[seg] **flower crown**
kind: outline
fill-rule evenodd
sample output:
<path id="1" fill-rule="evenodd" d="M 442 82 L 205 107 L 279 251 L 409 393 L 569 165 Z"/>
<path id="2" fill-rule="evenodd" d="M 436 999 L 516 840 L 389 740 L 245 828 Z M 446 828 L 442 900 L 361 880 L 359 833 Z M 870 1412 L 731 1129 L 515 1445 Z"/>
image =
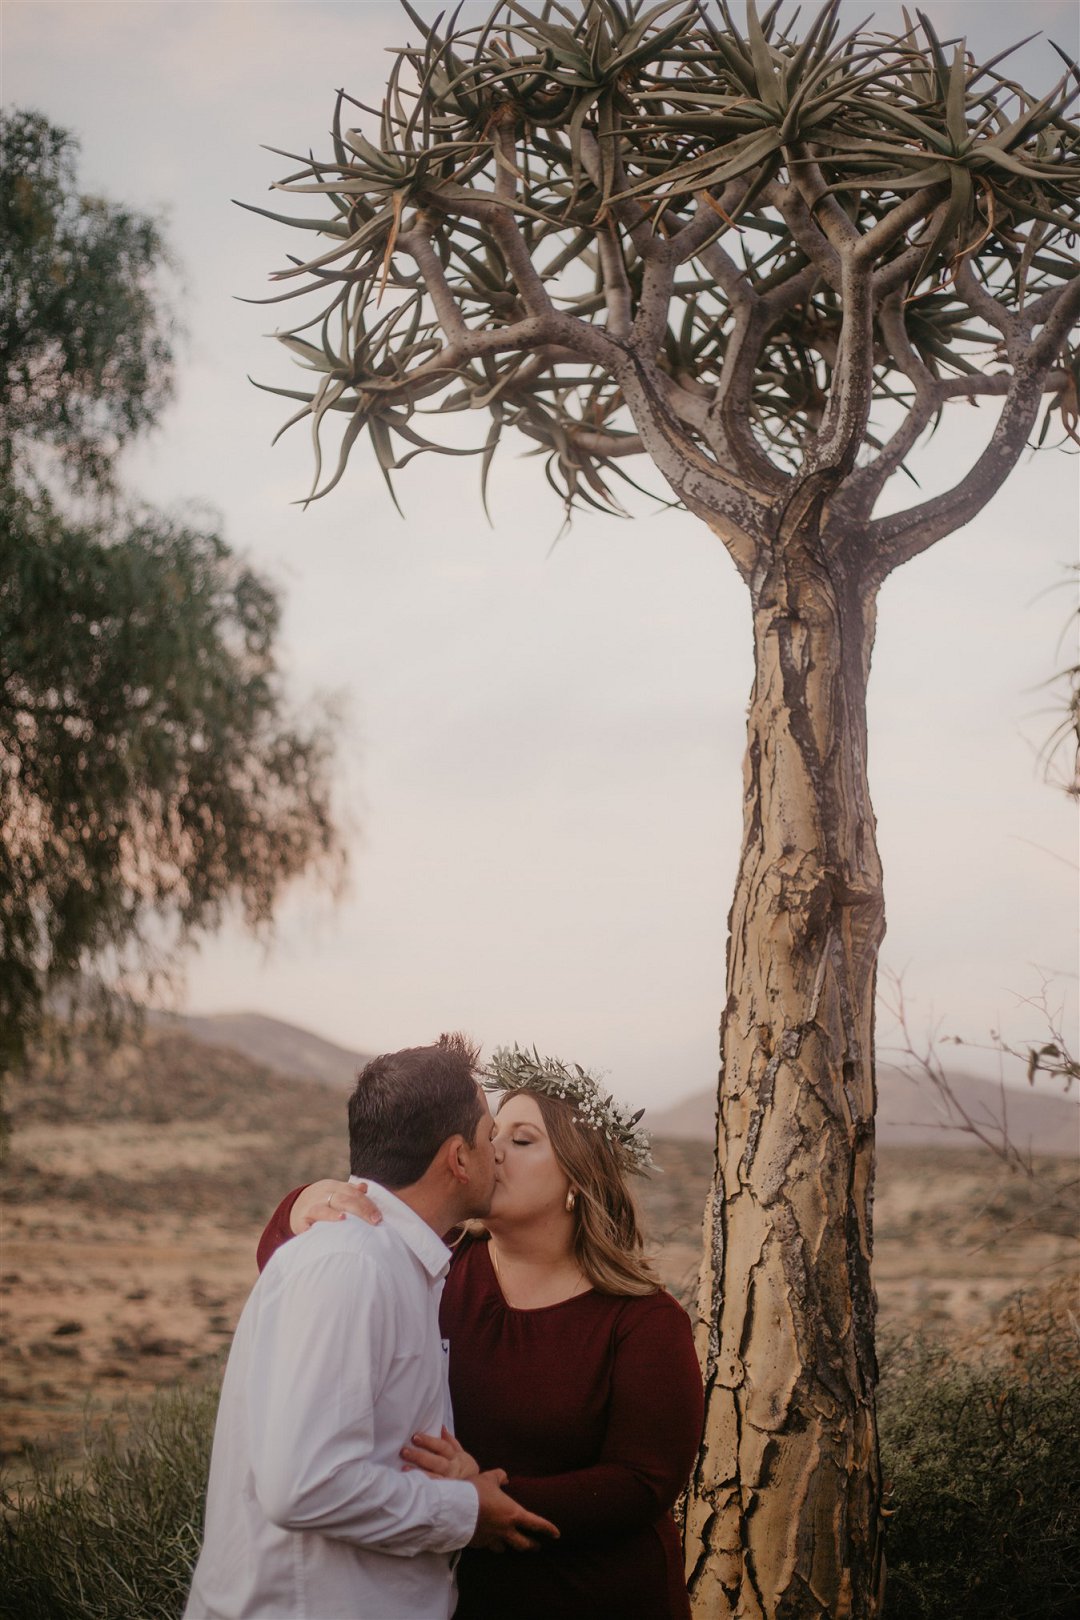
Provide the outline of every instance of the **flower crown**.
<path id="1" fill-rule="evenodd" d="M 487 1089 L 503 1091 L 530 1091 L 569 1102 L 575 1106 L 575 1122 L 600 1132 L 623 1160 L 628 1169 L 638 1172 L 657 1168 L 651 1157 L 651 1140 L 648 1132 L 638 1124 L 644 1113 L 644 1108 L 634 1113 L 600 1088 L 596 1079 L 576 1064 L 570 1067 L 553 1057 L 541 1057 L 534 1046 L 532 1052 L 515 1047 L 499 1048 L 492 1055 L 484 1083 Z"/>

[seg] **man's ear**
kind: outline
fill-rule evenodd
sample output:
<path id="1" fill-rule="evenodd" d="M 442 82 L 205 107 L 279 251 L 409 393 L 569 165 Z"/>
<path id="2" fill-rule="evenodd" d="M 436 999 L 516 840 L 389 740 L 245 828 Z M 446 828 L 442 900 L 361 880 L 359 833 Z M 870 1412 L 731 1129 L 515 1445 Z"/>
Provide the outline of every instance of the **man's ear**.
<path id="1" fill-rule="evenodd" d="M 448 1139 L 443 1148 L 443 1162 L 452 1178 L 461 1185 L 467 1185 L 470 1180 L 470 1171 L 467 1153 L 468 1145 L 462 1135 L 458 1134 Z"/>

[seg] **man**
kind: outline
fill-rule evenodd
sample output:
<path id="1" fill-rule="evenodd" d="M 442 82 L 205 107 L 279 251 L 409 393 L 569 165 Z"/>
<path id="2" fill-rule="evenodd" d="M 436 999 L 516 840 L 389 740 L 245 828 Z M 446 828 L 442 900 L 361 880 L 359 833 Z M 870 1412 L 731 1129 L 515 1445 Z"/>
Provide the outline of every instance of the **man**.
<path id="1" fill-rule="evenodd" d="M 400 1451 L 414 1433 L 450 1427 L 446 1347 L 439 1335 L 438 1308 L 450 1256 L 441 1234 L 489 1208 L 495 1172 L 490 1109 L 475 1076 L 476 1049 L 457 1035 L 375 1059 L 362 1071 L 349 1105 L 351 1167 L 382 1214 L 381 1223 L 320 1223 L 272 1257 L 240 1317 L 223 1384 L 209 1483 L 205 1537 L 184 1620 L 448 1620 L 455 1604 L 450 1554 L 469 1543 L 526 1549 L 556 1528 L 520 1507 L 500 1488 L 506 1476 L 495 1470 L 469 1480 L 434 1479 L 402 1467 Z"/>

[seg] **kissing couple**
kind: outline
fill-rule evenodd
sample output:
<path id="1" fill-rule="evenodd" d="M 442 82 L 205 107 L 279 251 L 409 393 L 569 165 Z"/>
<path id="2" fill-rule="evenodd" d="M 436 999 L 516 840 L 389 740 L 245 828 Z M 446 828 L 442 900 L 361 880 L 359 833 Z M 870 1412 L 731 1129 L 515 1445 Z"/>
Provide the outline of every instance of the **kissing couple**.
<path id="1" fill-rule="evenodd" d="M 207 1499 L 205 1536 L 184 1620 L 656 1620 L 689 1620 L 680 1541 L 671 1511 L 691 1471 L 702 1424 L 702 1386 L 689 1320 L 650 1267 L 628 1178 L 651 1165 L 646 1132 L 583 1071 L 522 1050 L 500 1051 L 482 1072 L 477 1049 L 461 1035 L 444 1035 L 434 1044 L 376 1057 L 362 1070 L 348 1104 L 351 1182 L 323 1180 L 289 1194 L 271 1217 L 259 1247 L 260 1276 L 239 1320 L 222 1387 Z M 487 1094 L 501 1093 L 493 1117 Z"/>

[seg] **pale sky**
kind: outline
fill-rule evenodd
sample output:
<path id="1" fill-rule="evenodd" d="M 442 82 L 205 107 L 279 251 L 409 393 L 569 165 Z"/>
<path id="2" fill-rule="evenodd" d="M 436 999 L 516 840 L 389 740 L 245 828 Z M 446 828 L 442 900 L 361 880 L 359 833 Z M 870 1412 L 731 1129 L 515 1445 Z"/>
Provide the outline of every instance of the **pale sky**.
<path id="1" fill-rule="evenodd" d="M 516 1039 L 605 1071 L 622 1096 L 658 1106 L 714 1083 L 727 916 L 740 840 L 741 759 L 751 670 L 749 602 L 721 546 L 687 513 L 645 514 L 632 523 L 584 515 L 553 549 L 561 514 L 536 462 L 505 444 L 487 528 L 473 461 L 421 457 L 399 476 L 400 521 L 364 446 L 333 496 L 302 512 L 312 467 L 303 427 L 270 449 L 287 403 L 253 389 L 246 376 L 299 386 L 287 354 L 265 338 L 281 317 L 234 300 L 259 295 L 299 238 L 232 205 L 231 198 L 280 207 L 265 191 L 289 166 L 260 148 L 324 148 L 336 87 L 377 100 L 390 46 L 416 34 L 394 4 L 287 0 L 3 0 L 2 95 L 5 105 L 37 108 L 81 137 L 83 186 L 163 215 L 183 266 L 181 313 L 187 328 L 174 403 L 154 439 L 129 455 L 128 481 L 155 504 L 202 503 L 220 511 L 227 540 L 276 578 L 285 593 L 284 654 L 293 692 L 344 694 L 341 793 L 353 822 L 351 891 L 337 907 L 303 886 L 284 904 L 270 954 L 231 926 L 190 961 L 187 1004 L 201 1011 L 257 1009 L 364 1050 L 391 1049 L 461 1026 L 491 1046 Z M 1044 783 L 1034 756 L 1052 722 L 1040 687 L 1073 653 L 1056 645 L 1073 599 L 1060 584 L 1077 553 L 1077 461 L 1045 453 L 1028 460 L 982 518 L 894 576 L 883 591 L 870 694 L 871 777 L 886 875 L 888 929 L 882 963 L 904 973 L 913 1021 L 982 1041 L 996 1027 L 1019 1041 L 1042 1026 L 1025 1003 L 1050 975 L 1050 996 L 1076 1021 L 1076 807 Z M 942 33 L 965 30 L 983 56 L 1038 27 L 1077 52 L 1073 4 L 928 3 Z M 990 429 L 990 412 L 955 404 L 921 465 L 925 493 L 952 482 Z M 1023 75 L 1044 84 L 1059 60 L 1042 41 L 1025 49 Z"/>

